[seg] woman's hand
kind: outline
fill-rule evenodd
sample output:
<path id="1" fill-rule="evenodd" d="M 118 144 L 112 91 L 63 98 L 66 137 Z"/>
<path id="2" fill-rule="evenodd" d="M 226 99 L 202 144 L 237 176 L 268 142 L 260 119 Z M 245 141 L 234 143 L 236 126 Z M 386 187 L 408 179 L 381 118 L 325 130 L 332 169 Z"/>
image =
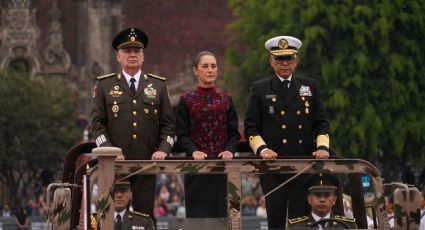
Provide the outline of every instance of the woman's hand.
<path id="1" fill-rule="evenodd" d="M 192 153 L 192 158 L 193 156 L 194 160 L 205 160 L 203 159 L 207 158 L 207 154 L 201 151 L 195 151 Z"/>
<path id="2" fill-rule="evenodd" d="M 232 159 L 233 157 L 233 153 L 229 151 L 224 151 L 222 152 L 217 156 L 220 157 L 223 159 Z"/>

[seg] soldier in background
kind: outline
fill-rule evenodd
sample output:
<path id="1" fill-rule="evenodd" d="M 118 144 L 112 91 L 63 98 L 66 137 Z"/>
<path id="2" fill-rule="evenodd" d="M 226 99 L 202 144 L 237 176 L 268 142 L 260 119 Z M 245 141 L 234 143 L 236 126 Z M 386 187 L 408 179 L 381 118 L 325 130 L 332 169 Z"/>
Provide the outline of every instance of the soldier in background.
<path id="1" fill-rule="evenodd" d="M 148 45 L 148 37 L 143 31 L 136 28 L 128 28 L 117 34 L 113 40 L 112 47 L 117 50 L 116 57 L 122 68 L 119 73 L 113 73 L 97 77 L 96 85 L 93 92 L 92 129 L 97 146 L 114 146 L 122 149 L 123 155 L 117 157 L 117 160 L 132 159 L 140 159 L 165 160 L 174 143 L 175 132 L 168 90 L 164 78 L 150 74 L 144 74 L 141 69 L 144 59 L 144 51 Z M 133 207 L 135 211 L 147 213 L 153 217 L 153 210 L 155 197 L 156 175 L 139 175 L 131 178 L 131 184 L 133 195 Z"/>
<path id="2" fill-rule="evenodd" d="M 306 181 L 308 193 L 307 197 L 311 210 L 310 215 L 293 218 L 288 220 L 288 229 L 305 229 L 309 228 L 326 229 L 357 229 L 355 219 L 348 217 L 336 215 L 332 212 L 332 207 L 334 206 L 337 199 L 337 193 L 336 193 L 339 183 L 338 179 L 329 174 L 314 174 Z"/>
<path id="3" fill-rule="evenodd" d="M 113 192 L 114 210 L 114 219 L 115 225 L 114 230 L 119 230 L 142 229 L 155 229 L 153 221 L 148 214 L 138 212 L 134 212 L 129 210 L 129 206 L 132 195 L 130 188 L 130 182 L 126 181 L 116 182 L 114 186 Z M 95 214 L 91 216 L 91 228 L 94 230 L 98 229 Z"/>

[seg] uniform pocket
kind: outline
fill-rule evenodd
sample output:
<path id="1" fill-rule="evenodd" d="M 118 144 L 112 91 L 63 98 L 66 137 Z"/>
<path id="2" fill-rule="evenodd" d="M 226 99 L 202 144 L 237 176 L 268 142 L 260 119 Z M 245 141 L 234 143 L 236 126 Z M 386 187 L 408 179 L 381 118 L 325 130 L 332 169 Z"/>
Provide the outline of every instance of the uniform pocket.
<path id="1" fill-rule="evenodd" d="M 144 95 L 143 98 L 143 113 L 147 118 L 151 119 L 158 120 L 160 116 L 160 102 L 159 97 L 158 95 L 154 97 Z"/>

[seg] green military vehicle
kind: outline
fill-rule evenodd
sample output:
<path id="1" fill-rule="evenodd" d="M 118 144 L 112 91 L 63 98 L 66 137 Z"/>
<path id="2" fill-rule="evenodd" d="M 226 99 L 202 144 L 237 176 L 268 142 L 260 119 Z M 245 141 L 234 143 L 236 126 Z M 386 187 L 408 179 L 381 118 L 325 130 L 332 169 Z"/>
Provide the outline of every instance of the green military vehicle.
<path id="1" fill-rule="evenodd" d="M 116 161 L 115 157 L 122 151 L 118 148 L 110 147 L 97 148 L 93 142 L 80 144 L 69 151 L 65 160 L 62 182 L 52 183 L 48 188 L 48 219 L 47 228 L 53 229 L 113 229 L 114 224 L 111 191 L 112 186 L 116 178 L 124 179 L 136 174 L 227 174 L 228 182 L 228 219 L 180 219 L 174 222 L 174 226 L 167 226 L 173 229 L 250 229 L 244 222 L 241 212 L 241 178 L 243 174 L 284 173 L 293 175 L 291 179 L 303 174 L 322 173 L 333 173 L 340 181 L 337 202 L 334 208 L 333 213 L 341 215 L 352 215 L 359 229 L 391 229 L 389 223 L 389 216 L 386 211 L 383 179 L 376 167 L 367 161 L 358 159 L 333 159 L 319 160 L 308 158 L 296 159 L 284 158 L 268 161 L 263 160 L 253 155 L 247 143 L 241 141 L 238 153 L 239 157 L 227 161 L 221 160 L 209 160 L 197 161 L 184 157 L 171 157 L 164 161 L 153 161 L 145 159 Z M 394 218 L 394 229 L 418 229 L 420 220 L 419 207 L 419 191 L 414 187 L 399 183 L 393 183 L 386 186 L 393 190 Z M 96 212 L 96 219 L 90 218 L 92 212 Z M 333 218 L 326 221 L 338 221 Z"/>

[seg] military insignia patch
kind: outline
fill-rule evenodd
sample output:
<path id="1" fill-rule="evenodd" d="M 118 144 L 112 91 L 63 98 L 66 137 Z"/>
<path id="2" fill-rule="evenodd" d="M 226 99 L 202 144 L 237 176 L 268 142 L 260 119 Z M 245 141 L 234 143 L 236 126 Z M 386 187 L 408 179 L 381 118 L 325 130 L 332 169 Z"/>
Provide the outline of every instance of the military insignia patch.
<path id="1" fill-rule="evenodd" d="M 274 107 L 273 106 L 269 106 L 269 114 L 274 114 Z"/>
<path id="2" fill-rule="evenodd" d="M 115 90 L 111 90 L 109 94 L 110 96 L 114 97 L 118 97 L 122 95 L 123 93 L 123 91 Z"/>
<path id="3" fill-rule="evenodd" d="M 312 93 L 309 86 L 301 85 L 299 92 L 300 96 L 312 96 Z"/>
<path id="4" fill-rule="evenodd" d="M 149 98 L 156 98 L 157 94 L 157 90 L 151 86 L 154 84 L 147 84 L 149 85 L 145 88 L 144 89 L 144 95 L 148 97 Z"/>

